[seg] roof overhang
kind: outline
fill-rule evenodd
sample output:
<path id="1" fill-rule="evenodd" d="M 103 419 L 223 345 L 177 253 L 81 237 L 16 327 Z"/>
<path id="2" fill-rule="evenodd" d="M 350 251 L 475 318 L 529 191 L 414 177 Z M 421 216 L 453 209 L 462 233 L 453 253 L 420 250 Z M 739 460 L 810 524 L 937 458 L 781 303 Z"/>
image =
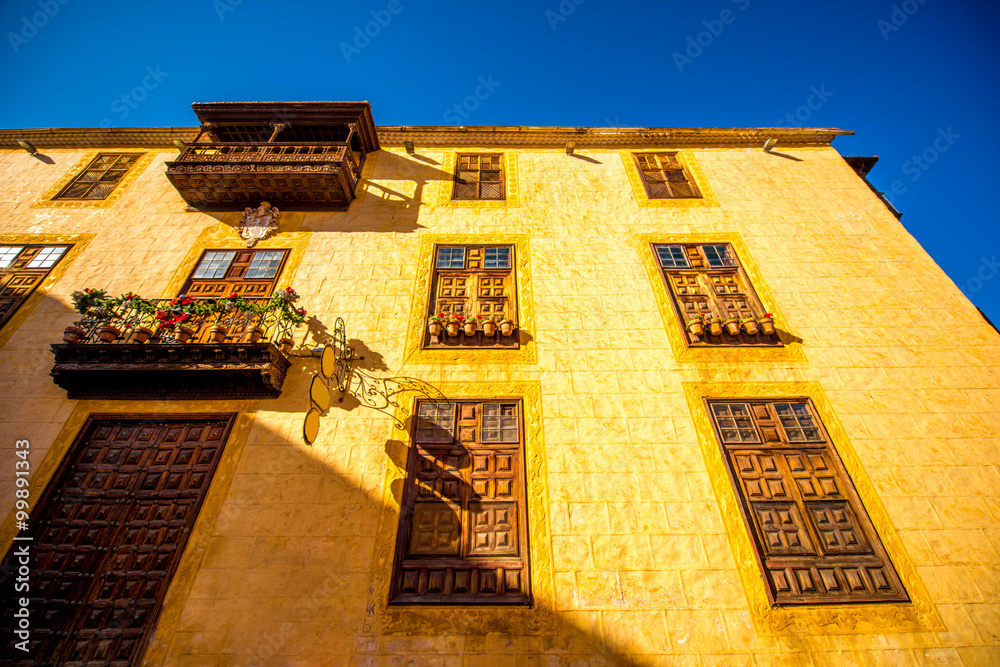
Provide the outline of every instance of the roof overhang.
<path id="1" fill-rule="evenodd" d="M 567 142 L 573 141 L 577 150 L 645 147 L 708 148 L 761 148 L 768 139 L 776 139 L 777 146 L 786 148 L 828 146 L 839 135 L 853 135 L 852 131 L 829 128 L 671 128 L 536 127 L 490 126 L 451 127 L 445 126 L 382 126 L 376 128 L 379 144 L 392 147 L 403 147 L 405 141 L 413 141 L 417 146 L 430 147 L 470 146 L 526 148 L 564 148 Z M 200 127 L 150 127 L 146 128 L 52 128 L 0 130 L 0 149 L 21 149 L 17 141 L 28 141 L 40 148 L 174 148 L 174 141 L 190 142 L 198 135 Z M 233 106 L 248 108 L 260 103 L 241 103 Z M 197 112 L 213 105 L 194 105 Z M 289 103 L 290 108 L 300 104 L 319 104 L 315 103 Z M 260 109 L 249 109 L 247 113 L 259 113 Z"/>

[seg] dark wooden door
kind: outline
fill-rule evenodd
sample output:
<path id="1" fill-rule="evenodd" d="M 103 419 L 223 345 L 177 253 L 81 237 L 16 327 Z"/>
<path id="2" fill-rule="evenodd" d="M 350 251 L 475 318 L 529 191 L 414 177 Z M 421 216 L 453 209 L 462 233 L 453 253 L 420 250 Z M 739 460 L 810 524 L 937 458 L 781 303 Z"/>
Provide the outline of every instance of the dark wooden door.
<path id="1" fill-rule="evenodd" d="M 0 664 L 138 665 L 155 625 L 166 592 L 200 508 L 234 420 L 235 415 L 135 416 L 92 416 L 29 520 L 31 542 L 17 541 L 14 547 L 30 544 L 30 593 L 15 592 L 16 559 L 9 553 L 0 574 L 0 616 L 11 620 L 18 597 L 30 598 L 31 636 L 27 654 L 14 646 L 18 638 L 8 638 L 0 650 Z"/>

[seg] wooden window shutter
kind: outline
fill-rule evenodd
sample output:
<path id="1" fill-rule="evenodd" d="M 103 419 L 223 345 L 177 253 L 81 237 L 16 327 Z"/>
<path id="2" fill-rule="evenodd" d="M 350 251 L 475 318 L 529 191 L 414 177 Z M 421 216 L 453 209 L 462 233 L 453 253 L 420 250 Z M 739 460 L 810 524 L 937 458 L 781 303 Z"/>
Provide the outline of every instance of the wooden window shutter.
<path id="1" fill-rule="evenodd" d="M 693 179 L 680 161 L 676 152 L 666 153 L 638 153 L 634 155 L 649 199 L 682 198 L 700 198 L 701 195 Z"/>
<path id="2" fill-rule="evenodd" d="M 771 602 L 776 605 L 798 605 L 904 601 L 910 600 L 833 445 L 810 402 L 799 398 L 762 401 L 731 400 L 708 403 L 718 439 L 738 496 Z"/>
<path id="3" fill-rule="evenodd" d="M 217 415 L 117 417 L 104 415 L 91 418 L 30 515 L 32 566 L 30 586 L 31 632 L 27 654 L 15 647 L 12 632 L 0 644 L 0 664 L 19 664 L 27 658 L 34 664 L 138 665 L 155 628 L 163 601 L 205 497 L 235 418 L 231 415 Z M 0 585 L 0 611 L 6 619 L 13 618 L 15 601 L 30 594 L 15 591 L 16 577 L 7 577 Z M 25 542 L 15 542 L 2 567 L 5 573 L 16 570 L 16 548 Z"/>
<path id="4" fill-rule="evenodd" d="M 503 160 L 503 154 L 458 154 L 456 162 L 456 171 L 454 175 L 453 199 L 460 200 L 505 200 L 505 194 Z"/>
<path id="5" fill-rule="evenodd" d="M 181 292 L 195 298 L 223 298 L 234 291 L 247 298 L 263 298 L 270 297 L 281 274 L 288 254 L 288 250 L 259 250 L 239 249 L 235 250 L 205 250 Z"/>
<path id="6" fill-rule="evenodd" d="M 59 261 L 63 259 L 72 246 L 66 245 L 11 245 L 0 247 L 0 327 L 6 324 L 24 302 L 44 280 Z"/>
<path id="7" fill-rule="evenodd" d="M 87 167 L 71 180 L 53 199 L 76 200 L 102 200 L 107 198 L 114 190 L 142 154 L 134 153 L 100 153 Z"/>
<path id="8" fill-rule="evenodd" d="M 490 401 L 419 401 L 400 516 L 390 598 L 392 604 L 529 604 L 531 600 L 528 551 L 523 437 L 520 400 Z"/>
<path id="9" fill-rule="evenodd" d="M 460 315 L 464 318 L 482 317 L 482 321 L 492 320 L 498 323 L 508 319 L 517 325 L 517 310 L 514 247 L 509 245 L 467 245 L 463 246 L 440 246 L 435 249 L 432 282 L 432 301 L 428 306 L 427 316 L 441 315 L 448 317 Z M 462 334 L 456 338 L 435 338 L 425 331 L 423 347 L 517 347 L 518 336 L 501 337 L 498 333 L 489 338 L 480 331 L 472 337 Z"/>
<path id="10" fill-rule="evenodd" d="M 757 318 L 763 316 L 766 312 L 736 254 L 729 244 L 664 244 L 653 245 L 652 249 L 675 306 L 679 324 L 690 346 L 778 346 L 782 344 L 777 334 L 758 333 L 752 336 L 741 330 L 738 335 L 693 334 L 686 325 L 697 317 L 728 319 L 733 318 Z"/>

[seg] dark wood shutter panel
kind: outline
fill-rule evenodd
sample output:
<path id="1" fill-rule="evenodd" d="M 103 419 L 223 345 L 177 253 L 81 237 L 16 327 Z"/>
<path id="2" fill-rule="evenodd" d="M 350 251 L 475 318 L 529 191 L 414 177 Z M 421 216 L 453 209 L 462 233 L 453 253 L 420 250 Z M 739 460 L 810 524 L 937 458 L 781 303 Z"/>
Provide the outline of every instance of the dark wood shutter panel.
<path id="1" fill-rule="evenodd" d="M 464 249 L 464 267 L 438 268 L 438 248 L 435 249 L 431 291 L 433 296 L 427 311 L 428 317 L 441 314 L 447 317 L 460 315 L 466 319 L 480 316 L 484 322 L 491 319 L 498 323 L 508 318 L 517 325 L 517 309 L 514 266 L 515 262 L 515 250 L 513 246 L 496 246 L 469 245 L 445 247 Z M 435 339 L 425 330 L 423 343 L 425 347 L 458 347 L 516 348 L 519 344 L 517 335 L 504 337 L 498 333 L 489 338 L 480 331 L 474 336 L 447 337 L 443 334 Z M 505 261 L 488 262 L 487 251 L 499 253 L 504 252 Z M 488 264 L 504 268 L 486 268 Z"/>
<path id="2" fill-rule="evenodd" d="M 675 151 L 667 153 L 644 153 L 634 154 L 649 199 L 680 198 L 701 198 L 700 192 L 692 179 L 680 161 Z"/>
<path id="3" fill-rule="evenodd" d="M 401 512 L 390 598 L 392 604 L 530 604 L 522 431 L 520 427 L 520 401 L 419 402 Z M 502 420 L 497 428 L 504 433 L 503 442 L 483 442 L 484 408 Z"/>
<path id="4" fill-rule="evenodd" d="M 453 199 L 460 200 L 505 200 L 504 188 L 503 161 L 503 154 L 458 154 L 454 179 Z"/>
<path id="5" fill-rule="evenodd" d="M 137 153 L 100 153 L 93 161 L 56 195 L 53 199 L 76 200 L 104 200 L 111 194 L 141 155 Z"/>
<path id="6" fill-rule="evenodd" d="M 92 417 L 31 515 L 31 602 L 32 634 L 27 655 L 16 648 L 12 637 L 0 649 L 0 661 L 8 664 L 138 665 L 155 625 L 165 594 L 203 502 L 235 416 L 169 417 L 152 415 L 139 417 Z M 0 586 L 0 614 L 11 619 L 16 599 L 25 595 L 14 591 L 15 558 L 12 551 L 4 561 Z"/>
<path id="7" fill-rule="evenodd" d="M 24 247 L 7 268 L 0 268 L 0 328 L 4 325 L 24 302 L 43 281 L 55 265 L 65 257 L 71 246 L 57 245 L 29 245 Z M 32 268 L 27 265 L 38 256 L 45 248 L 63 248 L 63 252 L 51 267 Z"/>
<path id="8" fill-rule="evenodd" d="M 709 318 L 718 317 L 724 320 L 731 318 L 759 317 L 765 314 L 765 309 L 758 298 L 733 249 L 727 245 L 683 244 L 654 245 L 654 257 L 658 248 L 671 248 L 683 250 L 683 260 L 687 262 L 687 266 L 666 266 L 660 261 L 661 270 L 676 308 L 680 326 L 689 346 L 781 346 L 778 335 L 761 333 L 751 336 L 742 331 L 737 335 L 712 336 L 708 334 L 697 336 L 687 331 L 687 323 L 699 315 Z M 719 267 L 719 261 L 712 265 L 708 253 L 714 248 L 725 248 L 725 265 Z"/>
<path id="9" fill-rule="evenodd" d="M 909 601 L 908 597 L 848 475 L 811 405 L 806 401 L 743 402 L 709 403 L 722 450 L 736 489 L 772 603 L 778 605 L 833 604 L 864 602 Z"/>

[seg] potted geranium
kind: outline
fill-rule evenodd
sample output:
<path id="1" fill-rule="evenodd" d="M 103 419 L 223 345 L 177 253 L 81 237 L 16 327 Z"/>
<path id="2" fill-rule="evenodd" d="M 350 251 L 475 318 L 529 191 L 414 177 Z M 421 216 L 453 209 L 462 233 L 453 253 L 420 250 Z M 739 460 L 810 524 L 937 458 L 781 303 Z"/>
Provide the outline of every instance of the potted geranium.
<path id="1" fill-rule="evenodd" d="M 482 329 L 484 336 L 489 337 L 494 337 L 497 327 L 497 322 L 492 318 L 487 318 L 482 324 Z"/>
<path id="2" fill-rule="evenodd" d="M 465 335 L 470 336 L 474 336 L 483 317 L 477 315 L 466 319 L 463 325 Z"/>
<path id="3" fill-rule="evenodd" d="M 688 319 L 687 328 L 692 335 L 700 336 L 704 334 L 705 318 L 703 314 L 695 314 Z"/>
<path id="4" fill-rule="evenodd" d="M 143 324 L 151 316 L 155 315 L 156 309 L 153 303 L 130 292 L 115 299 L 114 304 L 116 311 L 128 313 L 122 319 L 125 330 L 132 329 L 132 340 L 142 345 L 154 335 L 154 331 Z M 140 317 L 144 315 L 148 317 L 146 318 Z"/>
<path id="5" fill-rule="evenodd" d="M 736 317 L 732 317 L 724 320 L 722 324 L 728 334 L 734 336 L 738 335 L 740 331 L 740 319 Z"/>
<path id="6" fill-rule="evenodd" d="M 197 334 L 200 324 L 198 320 L 212 313 L 214 309 L 212 305 L 206 302 L 197 300 L 186 295 L 182 295 L 170 300 L 165 308 L 157 311 L 154 316 L 162 329 L 173 329 L 175 338 L 178 343 L 186 343 Z"/>
<path id="7" fill-rule="evenodd" d="M 447 320 L 445 326 L 448 336 L 453 337 L 457 337 L 459 332 L 464 324 L 464 315 L 455 315 Z"/>
<path id="8" fill-rule="evenodd" d="M 509 319 L 505 319 L 501 321 L 499 326 L 501 334 L 506 337 L 510 336 L 514 333 L 515 323 Z"/>
<path id="9" fill-rule="evenodd" d="M 754 317 L 750 316 L 740 318 L 740 323 L 743 329 L 747 334 L 752 336 L 758 334 L 758 320 Z"/>
<path id="10" fill-rule="evenodd" d="M 723 321 L 720 317 L 712 317 L 706 318 L 706 324 L 708 328 L 709 333 L 714 336 L 718 336 L 722 334 L 722 325 Z"/>
<path id="11" fill-rule="evenodd" d="M 447 321 L 447 316 L 443 313 L 438 313 L 437 315 L 431 316 L 428 320 L 428 331 L 433 336 L 440 336 Z"/>
<path id="12" fill-rule="evenodd" d="M 761 332 L 766 335 L 773 335 L 775 331 L 772 313 L 766 313 L 757 320 L 760 327 Z"/>

